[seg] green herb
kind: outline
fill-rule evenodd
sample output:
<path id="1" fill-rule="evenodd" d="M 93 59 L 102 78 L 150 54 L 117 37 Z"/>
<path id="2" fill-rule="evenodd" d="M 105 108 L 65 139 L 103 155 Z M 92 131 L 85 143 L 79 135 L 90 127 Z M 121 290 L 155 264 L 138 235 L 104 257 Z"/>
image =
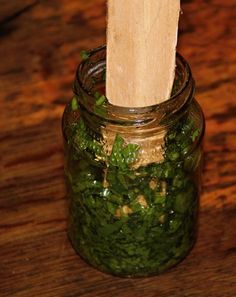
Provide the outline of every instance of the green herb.
<path id="1" fill-rule="evenodd" d="M 75 95 L 72 99 L 71 104 L 71 108 L 73 111 L 78 110 L 79 107 L 77 98 Z"/>
<path id="2" fill-rule="evenodd" d="M 71 124 L 71 131 L 68 143 L 66 172 L 70 205 L 70 221 L 69 234 L 74 247 L 89 263 L 103 271 L 122 276 L 143 276 L 161 272 L 174 265 L 184 258 L 194 242 L 194 232 L 196 225 L 196 215 L 198 204 L 198 187 L 195 180 L 195 174 L 201 161 L 201 152 L 197 150 L 189 156 L 188 153 L 193 143 L 199 136 L 199 132 L 194 123 L 187 118 L 181 120 L 166 136 L 164 150 L 164 161 L 158 164 L 154 163 L 134 169 L 132 166 L 138 158 L 140 149 L 138 145 L 131 143 L 127 144 L 121 135 L 117 134 L 110 155 L 106 154 L 102 144 L 102 139 L 81 119 Z M 102 104 L 103 97 L 97 92 L 94 96 L 96 101 Z"/>
<path id="3" fill-rule="evenodd" d="M 124 139 L 118 134 L 115 139 L 111 155 L 109 157 L 109 164 L 113 166 L 117 166 L 119 168 L 123 170 L 128 169 L 130 165 L 136 161 L 138 154 L 139 146 L 135 144 L 127 144 L 126 146 Z"/>
<path id="4" fill-rule="evenodd" d="M 196 129 L 193 133 L 191 137 L 193 142 L 197 139 L 200 133 L 200 130 L 198 129 Z"/>
<path id="5" fill-rule="evenodd" d="M 89 51 L 83 50 L 80 52 L 80 55 L 82 59 L 83 60 L 87 60 L 90 56 L 90 55 Z"/>
<path id="6" fill-rule="evenodd" d="M 107 99 L 106 99 L 105 95 L 101 94 L 100 92 L 96 91 L 94 94 L 94 98 L 96 99 L 95 101 L 95 105 L 97 106 L 101 105 L 106 102 Z"/>
<path id="7" fill-rule="evenodd" d="M 106 97 L 104 95 L 100 96 L 96 101 L 95 104 L 96 106 L 100 106 L 104 104 L 106 101 Z"/>

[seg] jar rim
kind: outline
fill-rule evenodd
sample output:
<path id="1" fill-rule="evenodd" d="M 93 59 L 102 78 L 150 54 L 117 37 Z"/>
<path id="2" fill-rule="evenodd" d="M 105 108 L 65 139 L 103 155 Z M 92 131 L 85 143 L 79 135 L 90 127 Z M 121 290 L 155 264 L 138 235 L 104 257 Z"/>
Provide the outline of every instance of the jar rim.
<path id="1" fill-rule="evenodd" d="M 74 84 L 74 92 L 77 97 L 79 108 L 79 114 L 83 116 L 87 123 L 97 131 L 97 127 L 106 126 L 107 124 L 112 125 L 124 126 L 138 128 L 139 134 L 141 130 L 139 128 L 144 127 L 148 133 L 158 133 L 164 131 L 169 127 L 174 126 L 190 109 L 191 104 L 194 103 L 198 111 L 199 119 L 201 119 L 200 130 L 200 134 L 189 153 L 197 147 L 198 147 L 202 140 L 205 129 L 205 122 L 203 113 L 201 108 L 194 98 L 195 82 L 192 76 L 191 70 L 186 60 L 178 53 L 176 54 L 177 58 L 176 63 L 176 77 L 181 79 L 181 84 L 176 93 L 167 100 L 159 104 L 145 107 L 136 107 L 132 108 L 126 107 L 122 107 L 113 105 L 108 102 L 102 105 L 96 106 L 96 100 L 92 91 L 94 90 L 92 81 L 98 73 L 101 73 L 101 68 L 104 72 L 106 65 L 106 46 L 104 45 L 88 51 L 88 59 L 82 61 L 77 68 Z M 90 86 L 86 79 L 90 78 Z M 104 85 L 104 80 L 99 82 Z M 178 62 L 180 66 L 178 70 Z M 183 77 L 180 76 L 182 72 Z M 63 117 L 65 119 L 65 112 Z"/>
<path id="2" fill-rule="evenodd" d="M 99 106 L 98 109 L 105 110 L 109 109 L 109 115 L 114 114 L 118 115 L 122 119 L 130 117 L 134 119 L 146 117 L 150 118 L 159 116 L 163 118 L 163 113 L 166 117 L 166 115 L 179 111 L 190 102 L 193 97 L 194 90 L 195 84 L 194 80 L 192 76 L 191 70 L 186 60 L 178 53 L 176 53 L 176 65 L 182 66 L 184 78 L 183 82 L 177 92 L 172 95 L 169 99 L 161 103 L 149 106 L 141 107 L 127 107 L 112 105 L 106 97 L 107 101 L 106 106 Z M 82 95 L 86 96 L 86 102 L 81 102 L 84 107 L 89 108 L 89 105 L 94 105 L 95 101 L 93 96 L 86 87 L 82 79 L 82 75 L 85 67 L 95 55 L 101 52 L 106 52 L 106 44 L 88 51 L 88 59 L 83 60 L 79 65 L 77 69 L 75 80 L 74 89 L 75 94 L 78 95 L 82 92 Z M 176 101 L 178 101 L 181 96 L 186 98 L 176 109 Z M 181 95 L 186 94 L 183 96 Z"/>

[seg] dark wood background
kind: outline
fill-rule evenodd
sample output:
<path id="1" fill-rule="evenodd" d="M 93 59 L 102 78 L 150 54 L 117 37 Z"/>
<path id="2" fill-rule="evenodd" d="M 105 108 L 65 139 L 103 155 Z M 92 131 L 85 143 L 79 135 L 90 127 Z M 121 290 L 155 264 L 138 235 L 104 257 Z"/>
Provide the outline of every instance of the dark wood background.
<path id="1" fill-rule="evenodd" d="M 79 52 L 105 43 L 105 19 L 106 9 L 105 0 L 24 0 L 18 1 L 0 0 L 0 156 L 1 160 L 0 185 L 0 296 L 23 297 L 105 297 L 196 297 L 236 297 L 236 100 L 235 96 L 236 70 L 236 36 L 235 32 L 236 4 L 234 0 L 184 0 L 182 6 L 183 10 L 180 27 L 179 50 L 190 63 L 197 83 L 197 98 L 205 112 L 207 125 L 205 145 L 204 192 L 201 199 L 199 238 L 195 247 L 187 259 L 174 269 L 160 276 L 142 279 L 122 279 L 103 274 L 86 265 L 74 252 L 66 238 L 66 214 L 65 191 L 63 176 L 63 153 L 60 123 L 64 106 L 72 94 L 71 87 L 76 67 L 80 60 Z"/>

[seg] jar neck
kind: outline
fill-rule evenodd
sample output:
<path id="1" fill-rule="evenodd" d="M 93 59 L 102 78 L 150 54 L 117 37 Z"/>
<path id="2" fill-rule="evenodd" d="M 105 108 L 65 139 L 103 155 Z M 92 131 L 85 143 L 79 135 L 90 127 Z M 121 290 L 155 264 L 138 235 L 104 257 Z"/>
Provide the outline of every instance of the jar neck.
<path id="1" fill-rule="evenodd" d="M 172 126 L 187 114 L 194 95 L 195 88 L 195 84 L 188 64 L 181 55 L 177 54 L 176 59 L 176 64 L 175 79 L 171 98 L 162 103 L 156 105 L 144 107 L 132 108 L 121 107 L 112 105 L 109 103 L 109 99 L 101 106 L 96 106 L 96 100 L 94 96 L 95 92 L 105 93 L 105 87 L 104 76 L 106 69 L 106 46 L 89 51 L 89 58 L 82 62 L 79 66 L 76 75 L 74 85 L 74 92 L 78 97 L 78 102 L 80 106 L 80 112 L 87 123 L 93 128 L 108 124 L 125 127 L 133 127 L 134 129 L 138 127 L 143 127 L 148 131 L 168 129 L 167 128 Z"/>

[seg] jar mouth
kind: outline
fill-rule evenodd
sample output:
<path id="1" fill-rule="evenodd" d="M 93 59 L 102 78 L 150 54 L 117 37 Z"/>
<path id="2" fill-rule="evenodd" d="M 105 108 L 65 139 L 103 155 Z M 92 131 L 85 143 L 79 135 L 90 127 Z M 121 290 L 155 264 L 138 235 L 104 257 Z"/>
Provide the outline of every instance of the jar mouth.
<path id="1" fill-rule="evenodd" d="M 136 121 L 140 121 L 142 122 L 145 117 L 146 120 L 155 118 L 161 119 L 172 116 L 177 113 L 180 113 L 190 104 L 193 97 L 195 84 L 188 64 L 184 58 L 178 53 L 176 55 L 176 64 L 175 79 L 174 86 L 177 82 L 178 86 L 173 88 L 171 97 L 167 100 L 161 103 L 144 107 L 125 107 L 112 105 L 107 98 L 107 102 L 103 106 L 95 106 L 95 101 L 91 79 L 96 75 L 100 76 L 102 72 L 104 73 L 106 66 L 106 46 L 104 45 L 88 51 L 88 59 L 82 61 L 77 69 L 74 87 L 75 94 L 78 95 L 80 104 L 89 111 L 104 119 L 119 122 L 119 120 Z M 94 112 L 94 105 L 96 108 L 95 108 L 97 112 Z"/>

